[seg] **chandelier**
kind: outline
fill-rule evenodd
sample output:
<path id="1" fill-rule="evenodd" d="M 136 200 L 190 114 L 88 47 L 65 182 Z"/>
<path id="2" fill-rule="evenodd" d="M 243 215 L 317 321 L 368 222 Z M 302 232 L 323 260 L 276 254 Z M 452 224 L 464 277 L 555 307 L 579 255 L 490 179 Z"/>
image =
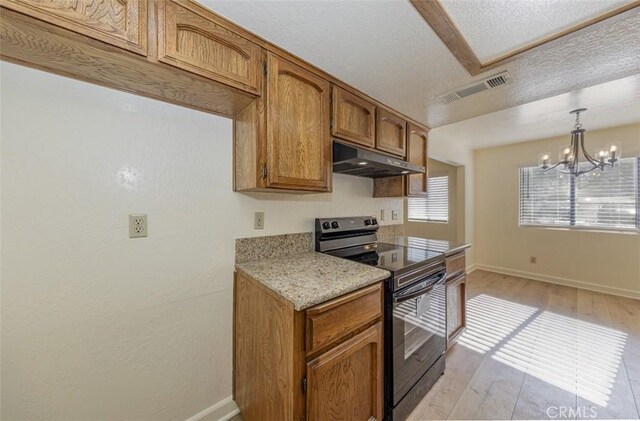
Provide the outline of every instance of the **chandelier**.
<path id="1" fill-rule="evenodd" d="M 560 147 L 559 158 L 559 162 L 554 165 L 551 161 L 549 153 L 544 153 L 539 155 L 539 166 L 546 172 L 556 169 L 560 172 L 572 175 L 576 177 L 596 169 L 603 171 L 607 168 L 613 168 L 615 164 L 621 156 L 619 146 L 612 144 L 604 147 L 595 152 L 595 157 L 591 156 L 585 148 L 584 139 L 585 130 L 580 122 L 580 113 L 586 111 L 586 107 L 570 111 L 570 114 L 576 114 L 576 118 L 574 129 L 571 133 L 571 142 L 569 147 Z M 584 163 L 590 164 L 586 169 L 579 157 L 580 150 L 585 159 Z"/>

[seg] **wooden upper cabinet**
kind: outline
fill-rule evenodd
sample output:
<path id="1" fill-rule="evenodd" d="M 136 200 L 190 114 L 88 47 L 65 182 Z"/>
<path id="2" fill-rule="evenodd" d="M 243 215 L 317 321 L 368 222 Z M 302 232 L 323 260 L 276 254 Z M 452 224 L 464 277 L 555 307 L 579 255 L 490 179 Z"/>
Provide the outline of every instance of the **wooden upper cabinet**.
<path id="1" fill-rule="evenodd" d="M 407 191 L 407 196 L 426 196 L 427 192 L 428 164 L 428 130 L 412 124 L 408 124 L 407 147 L 407 160 L 411 163 L 425 167 L 425 174 L 412 174 L 408 176 Z"/>
<path id="2" fill-rule="evenodd" d="M 158 2 L 158 60 L 200 75 L 247 91 L 259 95 L 263 76 L 262 67 L 262 48 L 221 25 L 218 17 L 188 0 L 165 0 Z"/>
<path id="3" fill-rule="evenodd" d="M 366 330 L 307 363 L 307 421 L 317 421 L 334 419 L 339 420 L 382 420 L 383 412 L 383 352 L 382 323 L 379 322 Z"/>
<path id="4" fill-rule="evenodd" d="M 332 95 L 332 135 L 361 145 L 373 148 L 375 141 L 375 111 L 376 107 L 362 98 L 338 87 L 334 86 Z"/>
<path id="5" fill-rule="evenodd" d="M 406 153 L 406 128 L 407 124 L 405 120 L 392 112 L 378 108 L 376 122 L 376 149 L 404 157 Z"/>
<path id="6" fill-rule="evenodd" d="M 0 0 L 0 5 L 61 27 L 142 55 L 147 55 L 147 0 L 4 0 Z"/>
<path id="7" fill-rule="evenodd" d="M 328 81 L 296 65 L 269 52 L 267 62 L 266 117 L 267 157 L 267 187 L 295 190 L 330 191 L 332 166 L 331 143 L 329 128 L 330 86 Z"/>

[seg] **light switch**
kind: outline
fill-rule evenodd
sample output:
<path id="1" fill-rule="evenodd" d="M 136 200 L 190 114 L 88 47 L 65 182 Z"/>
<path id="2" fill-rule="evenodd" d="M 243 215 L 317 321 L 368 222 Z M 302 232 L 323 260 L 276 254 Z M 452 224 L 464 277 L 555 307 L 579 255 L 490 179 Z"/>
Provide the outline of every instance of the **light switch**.
<path id="1" fill-rule="evenodd" d="M 398 210 L 392 210 L 392 220 L 398 220 L 399 214 Z"/>

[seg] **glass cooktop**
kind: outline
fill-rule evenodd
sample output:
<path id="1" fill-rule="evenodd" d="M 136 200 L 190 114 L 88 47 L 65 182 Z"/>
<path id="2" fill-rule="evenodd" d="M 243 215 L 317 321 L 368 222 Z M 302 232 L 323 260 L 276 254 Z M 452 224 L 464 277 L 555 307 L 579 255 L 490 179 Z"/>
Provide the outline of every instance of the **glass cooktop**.
<path id="1" fill-rule="evenodd" d="M 361 263 L 381 268 L 392 272 L 396 272 L 414 266 L 423 265 L 439 261 L 444 259 L 444 253 L 419 248 L 383 243 L 378 243 L 368 245 L 348 248 L 331 251 L 326 253 L 334 256 L 344 258 Z"/>

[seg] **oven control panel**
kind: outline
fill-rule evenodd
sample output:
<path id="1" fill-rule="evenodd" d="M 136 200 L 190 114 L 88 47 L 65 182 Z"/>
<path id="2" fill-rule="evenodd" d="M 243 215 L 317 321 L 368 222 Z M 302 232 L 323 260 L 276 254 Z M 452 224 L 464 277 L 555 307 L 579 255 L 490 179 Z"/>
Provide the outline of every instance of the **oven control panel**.
<path id="1" fill-rule="evenodd" d="M 316 219 L 316 232 L 330 233 L 333 232 L 344 232 L 364 230 L 374 230 L 378 228 L 378 222 L 376 218 L 372 216 L 365 216 L 361 217 L 328 218 L 320 218 Z"/>

